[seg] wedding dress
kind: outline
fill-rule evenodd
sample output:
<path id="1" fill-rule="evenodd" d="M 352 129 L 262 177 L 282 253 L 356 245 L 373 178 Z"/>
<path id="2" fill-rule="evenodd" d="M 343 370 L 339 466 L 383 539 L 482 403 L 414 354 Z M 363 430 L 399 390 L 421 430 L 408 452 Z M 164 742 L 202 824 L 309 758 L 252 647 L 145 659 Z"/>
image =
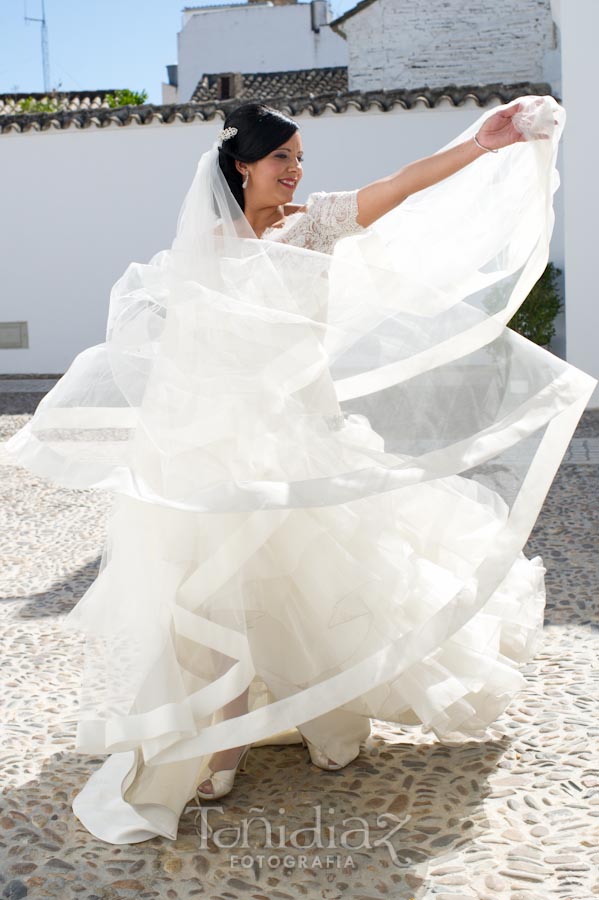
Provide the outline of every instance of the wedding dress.
<path id="1" fill-rule="evenodd" d="M 314 192 L 301 210 L 257 239 L 219 172 L 217 144 L 202 156 L 180 213 L 174 243 L 145 264 L 132 263 L 111 290 L 106 342 L 84 350 L 6 447 L 18 463 L 67 487 L 111 489 L 114 496 L 98 577 L 63 622 L 87 634 L 76 747 L 87 754 L 110 754 L 75 799 L 73 810 L 92 833 L 111 843 L 131 843 L 159 835 L 175 839 L 180 813 L 192 798 L 213 752 L 235 746 L 293 740 L 298 728 L 334 760 L 347 753 L 369 734 L 370 718 L 421 726 L 442 741 L 484 735 L 525 682 L 519 668 L 539 648 L 545 599 L 543 562 L 521 552 L 596 380 L 505 327 L 547 265 L 553 221 L 552 197 L 559 184 L 555 163 L 565 112 L 553 99 L 526 97 L 514 120 L 528 140 L 484 156 L 441 183 L 413 195 L 367 228 L 357 224 L 357 191 Z M 248 689 L 247 709 L 227 718 L 222 708 Z M 487 113 L 447 146 L 471 138 Z"/>

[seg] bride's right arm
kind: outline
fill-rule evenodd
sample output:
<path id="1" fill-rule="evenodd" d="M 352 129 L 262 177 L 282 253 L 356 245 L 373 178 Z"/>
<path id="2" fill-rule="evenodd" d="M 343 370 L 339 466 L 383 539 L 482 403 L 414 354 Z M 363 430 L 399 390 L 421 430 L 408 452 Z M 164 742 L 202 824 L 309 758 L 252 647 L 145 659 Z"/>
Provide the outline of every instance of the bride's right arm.
<path id="1" fill-rule="evenodd" d="M 448 149 L 410 163 L 391 175 L 380 179 L 365 186 L 358 190 L 358 210 L 357 222 L 366 227 L 381 216 L 401 203 L 410 195 L 437 183 L 455 173 L 490 150 L 494 150 L 525 139 L 512 122 L 513 115 L 521 110 L 521 104 L 517 103 L 509 107 L 499 110 L 485 121 L 477 134 L 482 149 L 472 138 Z"/>
<path id="2" fill-rule="evenodd" d="M 442 180 L 458 171 L 485 153 L 472 140 L 468 140 L 449 149 L 415 161 L 403 167 L 395 173 L 377 180 L 359 189 L 357 194 L 358 206 L 357 222 L 366 227 L 401 203 L 410 195 Z"/>

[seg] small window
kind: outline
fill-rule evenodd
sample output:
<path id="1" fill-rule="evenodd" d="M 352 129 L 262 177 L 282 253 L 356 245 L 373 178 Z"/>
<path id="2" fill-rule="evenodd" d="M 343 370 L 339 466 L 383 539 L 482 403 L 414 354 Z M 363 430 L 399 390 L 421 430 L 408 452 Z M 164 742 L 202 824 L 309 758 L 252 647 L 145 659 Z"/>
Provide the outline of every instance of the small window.
<path id="1" fill-rule="evenodd" d="M 0 322 L 0 349 L 20 349 L 29 347 L 27 322 Z"/>

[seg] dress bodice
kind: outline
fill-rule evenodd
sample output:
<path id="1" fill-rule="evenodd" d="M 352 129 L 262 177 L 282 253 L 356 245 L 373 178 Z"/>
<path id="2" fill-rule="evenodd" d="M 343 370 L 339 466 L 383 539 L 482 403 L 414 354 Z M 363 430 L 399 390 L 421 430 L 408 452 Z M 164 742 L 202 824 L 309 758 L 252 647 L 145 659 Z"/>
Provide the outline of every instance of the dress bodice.
<path id="1" fill-rule="evenodd" d="M 305 205 L 307 210 L 289 214 L 281 226 L 269 226 L 262 234 L 263 239 L 287 243 L 326 253 L 331 253 L 335 242 L 342 237 L 361 232 L 366 229 L 355 221 L 358 213 L 357 190 L 328 192 L 320 191 L 309 194 Z"/>

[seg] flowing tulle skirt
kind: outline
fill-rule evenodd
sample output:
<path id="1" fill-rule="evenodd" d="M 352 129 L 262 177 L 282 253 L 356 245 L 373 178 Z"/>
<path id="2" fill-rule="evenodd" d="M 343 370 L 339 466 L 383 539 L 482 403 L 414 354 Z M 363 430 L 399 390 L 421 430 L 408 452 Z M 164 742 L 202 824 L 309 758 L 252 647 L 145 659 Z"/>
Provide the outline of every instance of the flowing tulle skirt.
<path id="1" fill-rule="evenodd" d="M 441 740 L 484 735 L 524 683 L 519 668 L 539 647 L 545 598 L 543 561 L 521 553 L 596 380 L 505 327 L 545 268 L 553 220 L 552 195 L 558 185 L 555 161 L 563 111 L 550 97 L 530 106 L 530 140 L 486 157 L 391 211 L 363 233 L 338 241 L 331 256 L 238 233 L 240 213 L 219 174 L 215 152 L 204 153 L 183 208 L 173 249 L 159 253 L 147 264 L 132 263 L 112 290 L 106 342 L 81 352 L 26 425 L 5 446 L 17 462 L 67 487 L 108 489 L 115 493 L 99 575 L 63 623 L 88 638 L 76 746 L 85 753 L 112 754 L 77 795 L 73 809 L 87 828 L 103 840 L 123 844 L 161 835 L 175 839 L 180 814 L 202 780 L 212 753 L 246 744 L 297 740 L 301 730 L 334 760 L 351 759 L 368 733 L 370 718 L 421 726 Z M 538 117 L 552 139 L 533 142 Z M 475 134 L 480 120 L 453 143 Z"/>
<path id="2" fill-rule="evenodd" d="M 142 840 L 155 834 L 176 838 L 178 817 L 204 775 L 211 750 L 269 738 L 285 741 L 292 727 L 322 716 L 313 738 L 335 760 L 354 753 L 355 725 L 336 735 L 327 733 L 325 713 L 340 709 L 354 715 L 358 729 L 372 718 L 423 726 L 441 739 L 484 734 L 524 683 L 517 666 L 531 658 L 539 645 L 545 599 L 542 561 L 517 554 L 507 574 L 480 610 L 475 611 L 476 573 L 506 522 L 508 510 L 497 494 L 466 478 L 453 476 L 336 506 L 214 515 L 184 513 L 121 496 L 115 500 L 101 573 L 65 623 L 92 633 L 85 683 L 94 687 L 87 700 L 94 718 L 80 720 L 77 746 L 88 752 L 116 751 L 75 800 L 75 811 L 96 835 L 116 843 Z M 230 731 L 202 741 L 203 728 L 219 719 L 211 715 L 251 677 L 247 717 L 229 719 Z M 105 711 L 110 728 L 98 716 L 103 683 L 109 677 L 105 692 L 113 706 Z M 122 704 L 115 717 L 114 697 L 120 691 Z"/>

